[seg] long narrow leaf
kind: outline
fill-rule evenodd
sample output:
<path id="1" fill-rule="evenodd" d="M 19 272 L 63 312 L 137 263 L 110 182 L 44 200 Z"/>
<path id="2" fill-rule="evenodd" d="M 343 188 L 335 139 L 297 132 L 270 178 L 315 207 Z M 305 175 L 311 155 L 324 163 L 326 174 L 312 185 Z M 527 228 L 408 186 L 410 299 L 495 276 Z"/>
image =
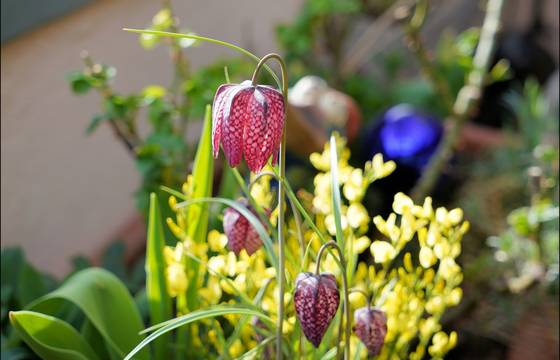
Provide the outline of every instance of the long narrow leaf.
<path id="1" fill-rule="evenodd" d="M 330 163 L 332 194 L 332 204 L 336 230 L 336 236 L 337 242 L 343 251 L 345 250 L 344 242 L 344 238 L 342 230 L 341 219 L 341 200 L 339 183 L 338 178 L 338 162 L 337 151 L 336 138 L 331 134 L 330 143 Z"/>
<path id="2" fill-rule="evenodd" d="M 272 323 L 272 319 L 261 312 L 251 309 L 239 307 L 221 306 L 217 306 L 209 309 L 195 311 L 172 320 L 162 327 L 157 330 L 142 341 L 123 359 L 126 360 L 132 359 L 134 355 L 144 348 L 148 344 L 163 334 L 165 334 L 177 328 L 194 322 L 202 319 L 226 315 L 229 314 L 251 315 L 256 316 L 268 322 Z"/>
<path id="3" fill-rule="evenodd" d="M 207 198 L 212 196 L 213 173 L 214 161 L 212 153 L 212 117 L 211 106 L 207 104 L 202 133 L 198 146 L 193 167 L 193 177 L 191 193 L 191 199 Z M 190 239 L 198 243 L 205 242 L 208 226 L 208 220 L 209 216 L 207 203 L 201 203 L 191 206 L 187 210 L 187 222 L 188 226 L 187 233 Z M 193 286 L 189 286 L 187 295 L 189 308 L 194 309 L 198 308 L 198 298 L 197 293 L 198 287 L 196 283 L 198 277 L 199 265 L 191 262 L 188 266 L 192 271 Z"/>
<path id="4" fill-rule="evenodd" d="M 146 291 L 150 312 L 150 323 L 153 325 L 170 319 L 172 315 L 171 304 L 171 300 L 167 291 L 167 287 L 165 273 L 165 267 L 164 250 L 165 242 L 158 200 L 156 194 L 152 193 L 150 196 L 150 205 L 148 221 L 147 243 L 146 254 Z M 155 359 L 167 359 L 167 350 L 170 338 L 167 334 L 154 343 L 154 353 Z"/>

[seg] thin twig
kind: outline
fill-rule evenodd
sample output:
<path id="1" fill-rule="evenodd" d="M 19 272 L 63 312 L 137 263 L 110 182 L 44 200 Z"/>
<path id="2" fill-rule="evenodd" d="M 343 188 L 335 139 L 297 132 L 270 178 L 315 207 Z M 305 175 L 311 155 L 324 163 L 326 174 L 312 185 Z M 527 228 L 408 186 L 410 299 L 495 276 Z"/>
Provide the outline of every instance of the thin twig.
<path id="1" fill-rule="evenodd" d="M 427 168 L 412 192 L 413 200 L 418 201 L 425 197 L 433 188 L 443 169 L 451 157 L 455 146 L 459 137 L 463 124 L 480 100 L 483 88 L 485 76 L 488 72 L 497 34 L 500 27 L 502 10 L 505 0 L 488 0 L 486 15 L 481 30 L 480 40 L 473 61 L 473 70 L 469 73 L 466 83 L 460 91 L 453 107 L 453 112 L 447 120 L 450 126 L 443 140 L 436 153 L 429 163 Z"/>

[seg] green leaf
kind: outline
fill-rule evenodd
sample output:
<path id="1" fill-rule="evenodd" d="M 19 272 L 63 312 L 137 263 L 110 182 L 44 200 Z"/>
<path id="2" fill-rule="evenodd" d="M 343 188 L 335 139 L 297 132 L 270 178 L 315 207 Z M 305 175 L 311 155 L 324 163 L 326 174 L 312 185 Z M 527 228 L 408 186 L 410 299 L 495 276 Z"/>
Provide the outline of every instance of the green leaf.
<path id="1" fill-rule="evenodd" d="M 336 232 L 336 239 L 343 252 L 345 249 L 344 242 L 344 238 L 342 230 L 341 219 L 341 200 L 339 183 L 338 178 L 338 164 L 337 147 L 335 135 L 331 135 L 330 140 L 330 160 L 331 180 L 331 184 L 333 213 L 335 222 Z"/>
<path id="2" fill-rule="evenodd" d="M 204 125 L 194 161 L 193 170 L 193 180 L 192 199 L 203 198 L 212 196 L 213 173 L 213 166 L 214 164 L 212 152 L 212 113 L 211 106 L 207 104 L 205 115 Z M 189 223 L 188 235 L 195 241 L 200 243 L 206 241 L 206 236 L 208 221 L 208 207 L 207 203 L 189 207 L 188 217 Z"/>
<path id="3" fill-rule="evenodd" d="M 87 93 L 91 88 L 91 82 L 89 77 L 81 72 L 77 71 L 69 74 L 67 78 L 70 84 L 71 88 L 74 93 L 79 95 Z"/>
<path id="4" fill-rule="evenodd" d="M 198 146 L 193 166 L 193 187 L 191 190 L 191 199 L 208 198 L 212 196 L 213 173 L 214 160 L 212 153 L 212 115 L 211 106 L 207 104 L 202 134 Z M 187 215 L 188 223 L 187 235 L 194 241 L 198 243 L 205 243 L 208 227 L 209 212 L 207 203 L 201 203 L 189 207 Z M 189 286 L 187 295 L 189 307 L 193 309 L 198 307 L 197 283 L 193 283 L 194 286 Z M 193 278 L 197 280 L 198 276 L 199 266 L 195 263 L 190 263 L 188 267 L 193 269 Z"/>
<path id="5" fill-rule="evenodd" d="M 33 266 L 28 263 L 24 263 L 20 273 L 19 281 L 18 296 L 20 302 L 23 306 L 40 297 L 44 295 L 48 292 L 48 289 L 44 279 L 43 275 L 36 270 Z"/>
<path id="6" fill-rule="evenodd" d="M 85 360 L 89 359 L 94 360 L 99 359 L 81 335 L 69 324 L 54 317 L 31 311 L 18 311 L 16 312 L 10 312 L 10 321 L 18 333 L 37 355 L 46 360 Z"/>
<path id="7" fill-rule="evenodd" d="M 76 305 L 96 328 L 109 346 L 119 357 L 123 357 L 136 344 L 144 337 L 139 334 L 143 326 L 140 316 L 128 291 L 119 279 L 105 269 L 91 268 L 79 272 L 70 277 L 61 287 L 30 304 L 27 308 L 49 314 L 56 312 L 62 300 L 68 301 Z M 148 352 L 138 353 L 138 359 L 148 359 Z"/>
<path id="8" fill-rule="evenodd" d="M 100 359 L 108 359 L 111 357 L 107 351 L 107 347 L 105 341 L 99 332 L 89 320 L 85 319 L 80 331 L 82 335 L 85 340 L 92 348 Z"/>
<path id="9" fill-rule="evenodd" d="M 17 296 L 17 292 L 21 270 L 21 269 L 25 262 L 25 259 L 21 248 L 17 247 L 13 247 L 9 248 L 1 249 L 1 272 L 2 302 L 6 302 L 10 300 L 9 298 L 5 298 L 6 294 L 10 294 L 13 296 Z M 24 304 L 18 304 L 22 306 Z"/>
<path id="10" fill-rule="evenodd" d="M 86 129 L 86 134 L 89 135 L 95 131 L 97 127 L 101 124 L 101 122 L 107 119 L 105 115 L 101 114 L 97 114 L 93 116 L 87 128 Z"/>
<path id="11" fill-rule="evenodd" d="M 190 313 L 163 323 L 151 328 L 151 330 L 158 328 L 157 330 L 142 341 L 126 356 L 124 360 L 132 359 L 134 356 L 148 344 L 162 335 L 184 325 L 200 320 L 212 317 L 222 316 L 228 314 L 252 315 L 260 318 L 272 324 L 272 319 L 261 312 L 251 309 L 241 307 L 227 306 L 222 306 L 218 305 L 208 309 L 194 311 Z"/>
<path id="12" fill-rule="evenodd" d="M 510 65 L 508 60 L 504 59 L 500 59 L 492 68 L 490 72 L 490 76 L 493 81 L 503 81 L 507 80 L 511 78 Z"/>
<path id="13" fill-rule="evenodd" d="M 146 291 L 150 312 L 150 323 L 153 325 L 167 320 L 171 318 L 171 301 L 167 291 L 165 272 L 165 264 L 164 253 L 165 240 L 161 220 L 161 216 L 158 201 L 156 194 L 152 193 L 150 196 L 150 207 L 148 221 L 148 226 L 145 270 L 146 268 Z M 165 335 L 154 343 L 154 354 L 156 359 L 167 359 L 167 346 L 170 341 L 169 335 Z"/>

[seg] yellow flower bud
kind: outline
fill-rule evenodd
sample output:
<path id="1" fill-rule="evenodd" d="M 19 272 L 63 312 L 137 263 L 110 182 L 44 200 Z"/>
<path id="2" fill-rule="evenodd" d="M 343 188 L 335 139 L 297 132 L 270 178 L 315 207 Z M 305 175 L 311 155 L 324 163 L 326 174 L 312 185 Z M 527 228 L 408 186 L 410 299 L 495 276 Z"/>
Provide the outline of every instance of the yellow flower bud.
<path id="1" fill-rule="evenodd" d="M 371 244 L 371 240 L 366 236 L 362 236 L 357 239 L 354 242 L 353 246 L 354 254 L 359 254 L 366 250 Z"/>
<path id="2" fill-rule="evenodd" d="M 400 191 L 399 193 L 395 194 L 393 203 L 392 207 L 394 211 L 398 214 L 402 215 L 407 209 L 412 209 L 413 205 L 414 205 L 412 199 Z"/>
<path id="3" fill-rule="evenodd" d="M 463 293 L 462 289 L 458 287 L 458 288 L 453 289 L 449 294 L 447 298 L 447 305 L 450 306 L 455 306 L 459 304 L 462 298 L 463 294 Z"/>
<path id="4" fill-rule="evenodd" d="M 425 268 L 429 268 L 434 265 L 437 261 L 437 259 L 433 252 L 429 247 L 423 246 L 422 246 L 419 253 L 419 260 L 421 265 Z"/>
<path id="5" fill-rule="evenodd" d="M 210 230 L 212 231 L 209 231 L 207 236 L 209 248 L 211 250 L 215 252 L 222 252 L 227 244 L 227 237 L 219 232 L 215 230 Z"/>
<path id="6" fill-rule="evenodd" d="M 376 263 L 385 263 L 393 259 L 397 254 L 395 248 L 389 243 L 385 241 L 374 241 L 371 246 L 370 249 Z"/>
<path id="7" fill-rule="evenodd" d="M 352 203 L 348 208 L 346 216 L 347 220 L 348 218 L 348 223 L 352 228 L 356 229 L 369 223 L 369 215 L 365 207 L 360 203 Z"/>
<path id="8" fill-rule="evenodd" d="M 166 269 L 167 281 L 168 293 L 173 297 L 185 292 L 188 286 L 188 282 L 186 274 L 184 268 L 181 264 L 177 263 L 173 263 L 168 265 Z"/>
<path id="9" fill-rule="evenodd" d="M 231 345 L 228 350 L 229 354 L 231 357 L 236 358 L 240 356 L 243 352 L 244 349 L 242 344 L 240 340 L 238 339 L 236 339 Z"/>
<path id="10" fill-rule="evenodd" d="M 458 208 L 451 210 L 448 214 L 447 218 L 449 222 L 453 225 L 456 225 L 460 223 L 463 217 L 463 213 L 462 209 Z"/>

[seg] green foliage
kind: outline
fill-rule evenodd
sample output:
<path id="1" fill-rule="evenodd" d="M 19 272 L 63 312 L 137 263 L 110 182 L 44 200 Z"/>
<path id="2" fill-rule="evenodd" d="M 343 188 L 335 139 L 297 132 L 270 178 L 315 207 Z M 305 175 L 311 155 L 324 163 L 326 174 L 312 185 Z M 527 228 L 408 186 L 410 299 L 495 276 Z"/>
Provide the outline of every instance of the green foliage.
<path id="1" fill-rule="evenodd" d="M 113 275 L 105 270 L 97 268 L 90 268 L 79 272 L 70 277 L 63 285 L 54 291 L 38 299 L 31 304 L 27 308 L 31 310 L 54 315 L 60 310 L 62 301 L 70 302 L 80 310 L 102 336 L 109 352 L 121 358 L 143 337 L 138 335 L 143 326 L 140 316 L 133 300 L 125 286 Z M 147 353 L 140 353 L 138 359 L 147 358 Z"/>
<path id="2" fill-rule="evenodd" d="M 99 359 L 88 343 L 84 339 L 72 326 L 65 322 L 54 317 L 30 311 L 19 311 L 10 313 L 10 319 L 14 327 L 33 351 L 43 359 L 48 360 L 95 360 Z"/>
<path id="3" fill-rule="evenodd" d="M 164 234 L 158 202 L 157 196 L 151 193 L 150 202 L 150 209 L 148 221 L 148 230 L 146 252 L 146 293 L 150 310 L 150 323 L 153 325 L 170 319 L 172 315 L 171 302 L 168 292 L 165 274 L 165 261 L 163 252 L 165 244 Z M 154 343 L 154 359 L 167 359 L 167 345 L 170 340 L 170 336 L 163 336 Z"/>

